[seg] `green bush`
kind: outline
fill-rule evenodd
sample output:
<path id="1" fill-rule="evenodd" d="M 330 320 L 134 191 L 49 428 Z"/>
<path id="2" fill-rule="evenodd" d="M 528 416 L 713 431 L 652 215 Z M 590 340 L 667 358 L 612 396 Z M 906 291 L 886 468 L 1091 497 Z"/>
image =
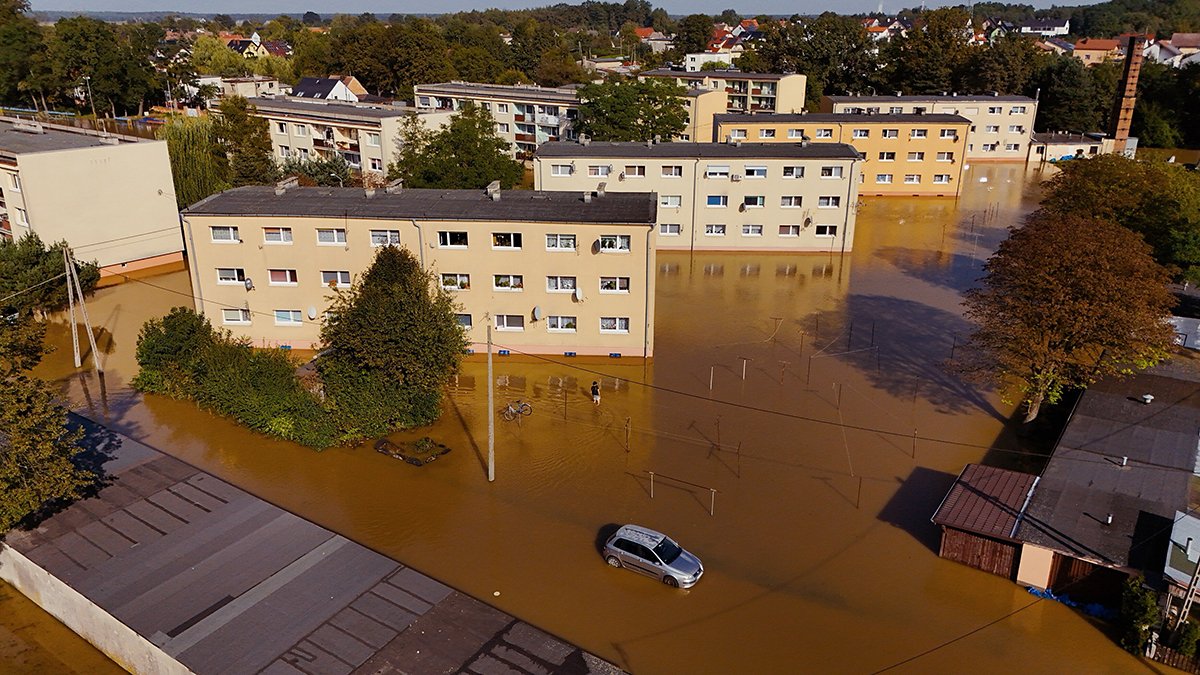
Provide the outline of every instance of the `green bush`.
<path id="1" fill-rule="evenodd" d="M 1197 649 L 1197 643 L 1200 642 L 1200 624 L 1190 620 L 1189 619 L 1179 631 L 1176 637 L 1176 650 L 1185 655 L 1191 657 L 1196 655 Z"/>
<path id="2" fill-rule="evenodd" d="M 1158 616 L 1158 605 L 1156 593 L 1143 585 L 1143 579 L 1139 576 L 1128 578 L 1124 584 L 1119 619 L 1119 627 L 1122 633 L 1121 646 L 1131 653 L 1141 655 Z"/>

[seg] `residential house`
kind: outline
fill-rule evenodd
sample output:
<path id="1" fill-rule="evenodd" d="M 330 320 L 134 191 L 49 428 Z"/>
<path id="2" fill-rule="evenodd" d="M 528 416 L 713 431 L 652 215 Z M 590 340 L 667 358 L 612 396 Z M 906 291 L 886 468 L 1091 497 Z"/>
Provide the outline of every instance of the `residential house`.
<path id="1" fill-rule="evenodd" d="M 483 190 L 442 190 L 327 188 L 300 188 L 283 185 L 239 188 L 214 195 L 183 211 L 196 309 L 211 317 L 214 323 L 260 346 L 317 347 L 321 324 L 335 288 L 346 288 L 368 268 L 381 245 L 407 247 L 461 305 L 458 316 L 473 351 L 485 350 L 489 322 L 500 347 L 541 354 L 651 357 L 653 353 L 655 257 L 652 235 L 657 213 L 655 195 Z"/>
<path id="2" fill-rule="evenodd" d="M 1033 133 L 1030 143 L 1028 161 L 1052 162 L 1084 158 L 1101 154 L 1110 154 L 1114 152 L 1115 146 L 1114 141 L 1106 133 L 1096 132 L 1081 134 L 1064 132 Z M 1124 154 L 1132 158 L 1136 153 L 1138 138 L 1128 137 Z"/>
<path id="3" fill-rule="evenodd" d="M 459 112 L 468 102 L 489 111 L 495 120 L 498 135 L 510 143 L 516 156 L 528 156 L 543 142 L 575 138 L 573 124 L 578 115 L 579 100 L 576 89 L 568 87 L 554 88 L 531 85 L 497 85 L 455 81 L 435 84 L 420 84 L 413 87 L 417 111 Z"/>
<path id="4" fill-rule="evenodd" d="M 0 117 L 0 236 L 17 239 L 35 232 L 46 244 L 66 239 L 79 260 L 95 260 L 101 266 L 102 281 L 120 281 L 117 275 L 142 269 L 181 264 L 183 245 L 166 141 L 96 133 L 84 129 Z"/>
<path id="5" fill-rule="evenodd" d="M 663 250 L 719 251 L 842 252 L 852 250 L 861 156 L 846 144 L 640 143 L 586 142 L 543 144 L 533 156 L 534 185 L 537 190 L 599 193 L 654 192 L 658 200 L 656 247 Z"/>
<path id="6" fill-rule="evenodd" d="M 249 39 L 237 37 L 231 37 L 226 43 L 228 47 L 246 58 L 257 58 L 267 56 L 275 56 L 283 58 L 290 58 L 292 54 L 292 47 L 284 41 L 263 41 L 256 31 Z"/>
<path id="7" fill-rule="evenodd" d="M 1106 62 L 1120 60 L 1122 56 L 1122 45 L 1120 41 L 1115 39 L 1085 38 L 1075 43 L 1072 54 L 1086 65 L 1095 65 Z"/>
<path id="8" fill-rule="evenodd" d="M 1143 48 L 1143 57 L 1148 61 L 1153 62 L 1172 67 L 1179 68 L 1184 58 L 1183 53 L 1168 40 L 1160 41 L 1149 43 Z"/>
<path id="9" fill-rule="evenodd" d="M 301 79 L 292 87 L 291 96 L 298 98 L 306 98 L 324 100 L 335 100 L 351 102 L 359 102 L 359 96 L 349 88 L 341 78 L 319 78 L 307 77 Z"/>
<path id="10" fill-rule="evenodd" d="M 713 124 L 715 115 L 725 113 L 728 107 L 728 94 L 722 90 L 698 88 L 687 89 L 685 96 L 685 100 L 687 108 L 687 124 L 684 131 L 673 140 L 685 142 L 693 141 L 698 142 L 707 142 L 714 139 L 714 129 Z"/>
<path id="11" fill-rule="evenodd" d="M 642 44 L 649 46 L 652 53 L 657 54 L 665 52 L 673 47 L 673 41 L 671 37 L 650 27 L 634 29 Z"/>
<path id="12" fill-rule="evenodd" d="M 1056 54 L 1069 54 L 1073 52 L 1074 48 L 1074 43 L 1068 41 L 1060 38 L 1048 38 L 1043 40 L 1035 42 L 1035 46 L 1044 51 Z"/>
<path id="13" fill-rule="evenodd" d="M 1019 32 L 1024 35 L 1037 35 L 1045 37 L 1053 37 L 1066 35 L 1070 33 L 1070 23 L 1069 19 L 1042 18 L 1044 19 L 1032 19 L 1019 23 Z"/>
<path id="14" fill-rule="evenodd" d="M 1186 57 L 1200 52 L 1200 33 L 1173 33 L 1169 41 L 1182 55 Z"/>
<path id="15" fill-rule="evenodd" d="M 758 113 L 788 113 L 799 112 L 804 109 L 807 77 L 799 74 L 776 74 L 744 72 L 735 70 L 691 72 L 661 68 L 642 72 L 638 75 L 639 79 L 650 78 L 664 79 L 689 89 L 699 88 L 725 91 L 727 95 L 726 112 L 735 113 L 745 112 Z"/>
<path id="16" fill-rule="evenodd" d="M 741 55 L 728 52 L 701 52 L 697 53 L 690 53 L 685 55 L 684 65 L 687 72 L 699 72 L 705 69 L 706 65 L 714 64 L 720 66 L 724 69 L 730 69 L 733 65 L 733 60 Z"/>
<path id="17" fill-rule="evenodd" d="M 971 121 L 970 135 L 965 151 L 965 159 L 972 161 L 1024 161 L 1037 112 L 1038 100 L 1023 96 L 984 94 L 953 94 L 945 95 L 847 96 L 824 96 L 821 101 L 821 113 L 898 114 L 943 114 L 960 115 Z"/>

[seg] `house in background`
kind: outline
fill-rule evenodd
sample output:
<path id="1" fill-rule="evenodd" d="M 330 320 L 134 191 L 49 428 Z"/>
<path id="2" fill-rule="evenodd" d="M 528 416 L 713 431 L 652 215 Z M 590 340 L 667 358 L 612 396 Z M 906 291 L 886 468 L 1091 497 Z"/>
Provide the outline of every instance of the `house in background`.
<path id="1" fill-rule="evenodd" d="M 342 79 L 333 77 L 321 78 L 306 77 L 301 79 L 292 88 L 291 97 L 327 100 L 335 100 L 351 102 L 359 102 L 359 96 L 349 88 Z"/>
<path id="2" fill-rule="evenodd" d="M 1085 38 L 1075 43 L 1072 54 L 1086 65 L 1095 65 L 1106 62 L 1120 60 L 1123 56 L 1121 42 L 1116 39 Z"/>
<path id="3" fill-rule="evenodd" d="M 690 72 L 665 68 L 659 68 L 641 72 L 638 79 L 653 78 L 666 79 L 688 89 L 698 88 L 724 91 L 727 95 L 727 106 L 724 112 L 737 113 L 745 112 L 758 113 L 796 113 L 804 111 L 807 79 L 803 74 L 778 74 L 745 72 L 737 70 Z"/>
<path id="4" fill-rule="evenodd" d="M 249 39 L 241 38 L 237 36 L 230 38 L 225 45 L 246 58 L 256 58 L 268 56 L 275 56 L 289 59 L 292 55 L 292 47 L 284 41 L 263 41 L 256 31 Z"/>
<path id="5" fill-rule="evenodd" d="M 1033 19 L 1019 23 L 1019 32 L 1024 35 L 1037 35 L 1045 37 L 1053 37 L 1066 35 L 1070 33 L 1070 23 L 1069 19 L 1061 19 L 1046 18 L 1042 19 Z"/>

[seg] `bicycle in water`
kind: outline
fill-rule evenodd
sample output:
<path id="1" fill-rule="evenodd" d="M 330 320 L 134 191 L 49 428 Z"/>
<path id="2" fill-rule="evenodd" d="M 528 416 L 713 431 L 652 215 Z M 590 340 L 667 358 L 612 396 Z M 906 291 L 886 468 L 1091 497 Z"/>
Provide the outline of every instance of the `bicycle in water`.
<path id="1" fill-rule="evenodd" d="M 524 402 L 518 399 L 514 402 L 508 403 L 505 408 L 499 411 L 504 420 L 509 421 L 515 420 L 522 416 L 530 416 L 532 413 L 532 406 L 529 402 Z"/>

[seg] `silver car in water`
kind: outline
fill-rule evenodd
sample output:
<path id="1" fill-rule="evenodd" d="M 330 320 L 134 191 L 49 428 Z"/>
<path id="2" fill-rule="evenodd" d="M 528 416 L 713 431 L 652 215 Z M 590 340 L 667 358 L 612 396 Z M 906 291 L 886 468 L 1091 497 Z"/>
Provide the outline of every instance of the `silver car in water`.
<path id="1" fill-rule="evenodd" d="M 609 565 L 616 568 L 627 568 L 660 580 L 668 586 L 680 588 L 689 588 L 697 583 L 704 571 L 700 560 L 662 533 L 635 525 L 625 525 L 607 539 L 603 551 L 603 556 Z"/>

